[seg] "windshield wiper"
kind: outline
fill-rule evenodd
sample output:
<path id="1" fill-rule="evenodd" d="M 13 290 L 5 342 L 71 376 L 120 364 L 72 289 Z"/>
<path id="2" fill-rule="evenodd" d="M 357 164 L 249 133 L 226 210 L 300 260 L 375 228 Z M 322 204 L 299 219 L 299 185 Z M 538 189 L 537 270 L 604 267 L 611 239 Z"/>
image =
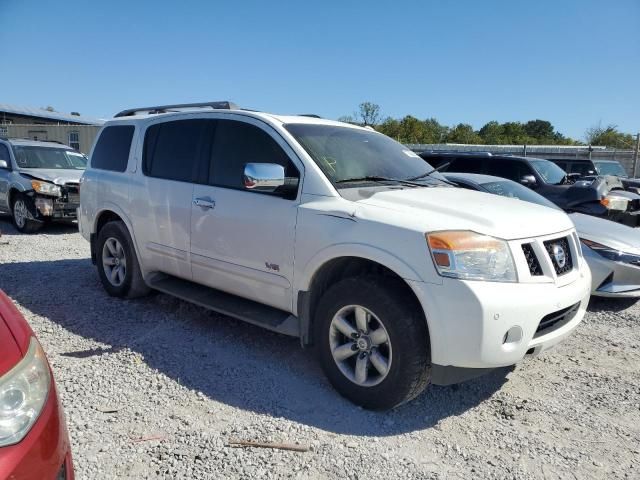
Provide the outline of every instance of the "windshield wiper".
<path id="1" fill-rule="evenodd" d="M 365 176 L 361 177 L 356 177 L 338 180 L 334 182 L 338 184 L 343 183 L 350 183 L 363 182 L 367 181 L 379 183 L 388 182 L 393 182 L 405 185 L 419 187 L 425 187 L 430 186 L 425 184 L 413 182 L 409 180 L 403 179 L 393 178 L 378 176 Z"/>
<path id="2" fill-rule="evenodd" d="M 434 173 L 446 168 L 447 167 L 452 163 L 450 162 L 445 162 L 445 163 L 436 168 L 432 169 L 432 170 L 421 175 L 409 178 L 406 180 L 417 180 L 425 178 L 432 175 Z M 442 179 L 437 179 L 440 180 Z"/>

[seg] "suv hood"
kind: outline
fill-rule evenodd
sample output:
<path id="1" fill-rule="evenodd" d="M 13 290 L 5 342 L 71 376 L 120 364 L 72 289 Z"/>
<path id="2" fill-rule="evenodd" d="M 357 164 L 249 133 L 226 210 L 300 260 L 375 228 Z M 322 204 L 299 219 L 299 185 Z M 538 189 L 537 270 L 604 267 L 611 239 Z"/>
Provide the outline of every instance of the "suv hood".
<path id="1" fill-rule="evenodd" d="M 511 198 L 459 188 L 439 187 L 426 188 L 390 189 L 374 192 L 360 190 L 362 197 L 354 199 L 358 205 L 371 206 L 387 210 L 389 219 L 393 218 L 395 222 L 410 222 L 417 227 L 421 226 L 425 232 L 450 229 L 469 230 L 507 240 L 512 240 L 553 234 L 575 228 L 565 212 Z"/>
<path id="2" fill-rule="evenodd" d="M 69 182 L 74 183 L 78 183 L 85 170 L 69 169 L 52 169 L 30 168 L 20 168 L 19 172 L 32 178 L 51 182 L 59 185 L 63 185 Z"/>

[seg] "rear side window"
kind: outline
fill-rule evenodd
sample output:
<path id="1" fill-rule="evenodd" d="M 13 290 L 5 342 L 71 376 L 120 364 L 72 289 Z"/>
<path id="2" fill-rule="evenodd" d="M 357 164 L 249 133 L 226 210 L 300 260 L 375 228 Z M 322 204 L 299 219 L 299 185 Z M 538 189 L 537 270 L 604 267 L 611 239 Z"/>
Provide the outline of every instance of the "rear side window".
<path id="1" fill-rule="evenodd" d="M 477 173 L 483 173 L 483 163 L 484 159 L 480 158 L 468 157 L 460 157 L 451 161 L 450 166 L 446 170 L 450 172 Z"/>
<path id="2" fill-rule="evenodd" d="M 91 168 L 121 172 L 126 171 L 134 130 L 134 126 L 130 125 L 107 126 L 102 132 L 93 151 L 91 158 Z"/>
<path id="3" fill-rule="evenodd" d="M 166 122 L 150 126 L 146 131 L 143 159 L 143 172 L 148 176 L 186 182 L 194 182 L 196 178 L 198 163 L 207 145 L 207 133 L 212 125 L 213 121 L 202 119 L 191 119 Z"/>
<path id="4" fill-rule="evenodd" d="M 504 178 L 519 182 L 523 174 L 523 166 L 522 162 L 513 160 L 505 160 L 496 159 L 492 160 L 487 160 L 486 174 Z"/>
<path id="5" fill-rule="evenodd" d="M 216 128 L 211 157 L 211 162 L 208 179 L 208 183 L 212 185 L 240 189 L 244 189 L 243 180 L 244 166 L 248 163 L 273 163 L 281 165 L 285 168 L 285 176 L 291 178 L 299 178 L 299 173 L 285 152 L 269 134 L 254 125 L 234 120 L 218 120 Z"/>

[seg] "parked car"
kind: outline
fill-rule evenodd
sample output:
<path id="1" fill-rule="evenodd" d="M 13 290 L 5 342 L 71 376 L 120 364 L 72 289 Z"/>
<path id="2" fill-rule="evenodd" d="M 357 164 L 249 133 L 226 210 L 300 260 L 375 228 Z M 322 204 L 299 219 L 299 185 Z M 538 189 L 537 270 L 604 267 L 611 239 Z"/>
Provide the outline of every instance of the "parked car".
<path id="1" fill-rule="evenodd" d="M 640 231 L 622 224 L 579 213 L 573 213 L 569 215 L 575 226 L 582 245 L 582 251 L 592 273 L 592 295 L 607 297 L 631 297 L 640 298 Z M 477 174 L 447 173 L 446 178 L 462 187 L 513 198 L 552 208 L 559 209 L 555 204 L 531 190 L 513 181 L 498 177 Z"/>
<path id="2" fill-rule="evenodd" d="M 86 157 L 71 148 L 56 142 L 37 141 L 17 139 L 0 139 L 0 212 L 11 214 L 16 228 L 22 233 L 34 233 L 50 220 L 74 220 L 79 202 L 79 180 L 86 165 Z"/>
<path id="3" fill-rule="evenodd" d="M 550 161 L 537 158 L 500 155 L 493 155 L 489 153 L 458 153 L 424 152 L 420 156 L 428 162 L 440 167 L 442 171 L 452 172 L 485 174 L 510 179 L 531 188 L 567 212 L 577 212 L 604 218 L 635 227 L 639 225 L 640 211 L 640 195 L 625 190 L 620 180 L 613 176 L 595 177 L 579 179 L 579 174 L 569 174 Z"/>
<path id="4" fill-rule="evenodd" d="M 0 478 L 20 480 L 39 479 L 74 480 L 74 473 L 70 444 L 64 414 L 59 401 L 53 376 L 43 350 L 29 325 L 4 292 L 0 291 L 0 386 Z"/>
<path id="5" fill-rule="evenodd" d="M 624 168 L 621 163 L 615 160 L 594 160 L 593 163 L 596 169 L 598 175 L 611 175 L 616 176 L 622 178 L 629 178 L 629 176 Z"/>
<path id="6" fill-rule="evenodd" d="M 239 109 L 227 102 L 208 104 L 153 107 L 123 111 L 104 125 L 97 138 L 81 183 L 80 231 L 88 241 L 104 289 L 114 297 L 136 297 L 152 288 L 266 328 L 300 338 L 304 347 L 313 345 L 328 379 L 341 394 L 365 408 L 392 408 L 418 395 L 429 384 L 453 384 L 552 348 L 574 330 L 583 317 L 590 293 L 591 275 L 580 250 L 575 229 L 565 214 L 545 208 L 451 186 L 413 151 L 374 130 L 308 116 L 281 116 Z M 527 265 L 525 252 L 535 256 L 550 275 L 538 279 Z"/>

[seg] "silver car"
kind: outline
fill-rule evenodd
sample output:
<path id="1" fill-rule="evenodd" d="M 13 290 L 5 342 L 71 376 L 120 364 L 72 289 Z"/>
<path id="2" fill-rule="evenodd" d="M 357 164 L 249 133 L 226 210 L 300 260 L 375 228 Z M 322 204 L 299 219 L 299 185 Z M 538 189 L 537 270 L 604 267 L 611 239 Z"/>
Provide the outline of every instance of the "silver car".
<path id="1" fill-rule="evenodd" d="M 633 297 L 640 298 L 640 230 L 609 220 L 578 213 L 570 213 L 569 216 L 575 225 L 581 241 L 583 254 L 592 272 L 592 295 L 607 297 Z M 446 179 L 462 187 L 519 199 L 557 209 L 556 205 L 533 191 L 513 181 L 498 177 L 477 174 L 455 173 L 444 173 Z"/>
<path id="2" fill-rule="evenodd" d="M 86 157 L 67 146 L 54 142 L 49 142 L 15 139 L 0 139 L 0 212 L 10 214 L 17 229 L 25 233 L 35 232 L 50 220 L 76 220 L 76 210 L 79 205 L 79 180 L 86 166 Z"/>

